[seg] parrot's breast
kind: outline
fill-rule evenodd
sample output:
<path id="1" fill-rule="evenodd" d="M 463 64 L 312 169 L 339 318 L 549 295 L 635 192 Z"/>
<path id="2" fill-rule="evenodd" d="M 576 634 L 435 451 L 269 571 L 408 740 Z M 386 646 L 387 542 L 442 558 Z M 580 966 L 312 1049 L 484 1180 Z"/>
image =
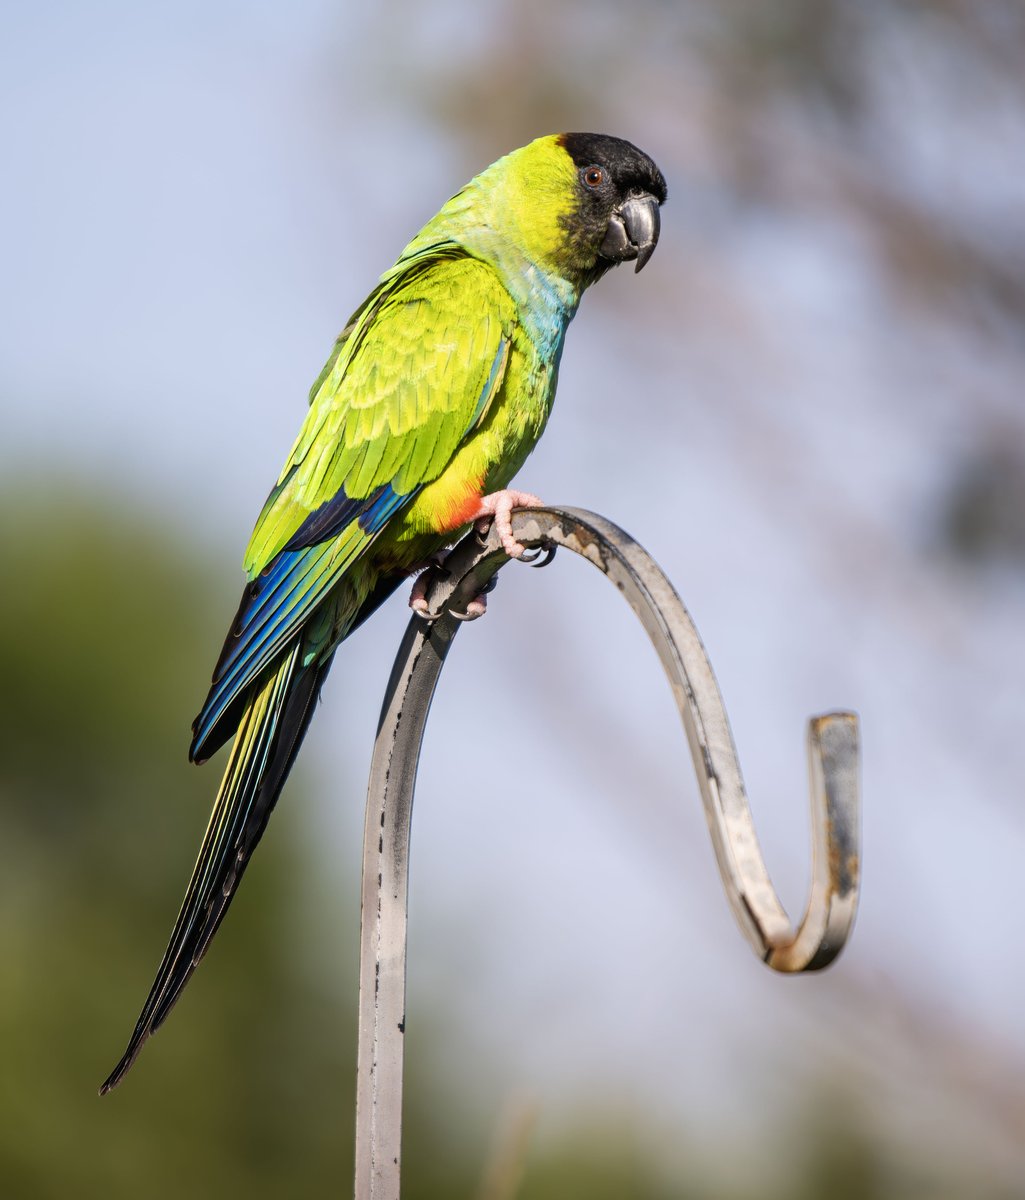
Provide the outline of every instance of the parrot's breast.
<path id="1" fill-rule="evenodd" d="M 483 496 L 507 487 L 540 438 L 550 414 L 556 388 L 558 368 L 567 321 L 554 319 L 547 321 L 524 321 L 510 330 L 511 346 L 503 383 L 480 425 L 467 437 L 439 478 L 422 488 L 415 500 L 404 512 L 394 538 L 394 548 L 404 560 L 420 561 L 453 540 L 453 534 L 470 521 Z M 541 337 L 534 333 L 542 324 Z"/>

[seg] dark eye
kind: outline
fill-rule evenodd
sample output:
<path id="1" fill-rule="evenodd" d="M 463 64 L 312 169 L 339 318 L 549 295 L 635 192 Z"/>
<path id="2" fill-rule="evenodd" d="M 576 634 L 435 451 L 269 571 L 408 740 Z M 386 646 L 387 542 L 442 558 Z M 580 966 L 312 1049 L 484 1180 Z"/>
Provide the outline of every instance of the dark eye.
<path id="1" fill-rule="evenodd" d="M 605 173 L 601 167 L 595 165 L 584 169 L 582 173 L 582 177 L 586 186 L 592 189 L 598 189 L 605 182 Z"/>

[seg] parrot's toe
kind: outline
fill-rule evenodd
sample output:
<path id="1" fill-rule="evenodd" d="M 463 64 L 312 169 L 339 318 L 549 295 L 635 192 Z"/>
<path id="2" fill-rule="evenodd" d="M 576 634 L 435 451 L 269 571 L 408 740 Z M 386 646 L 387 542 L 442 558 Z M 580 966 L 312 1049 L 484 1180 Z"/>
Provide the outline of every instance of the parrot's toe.
<path id="1" fill-rule="evenodd" d="M 413 613 L 426 620 L 436 619 L 436 614 L 431 613 L 426 597 L 433 583 L 440 579 L 448 578 L 449 573 L 444 565 L 444 555 L 440 552 L 408 569 L 409 573 L 416 575 L 410 595 L 408 603 Z"/>
<path id="2" fill-rule="evenodd" d="M 428 620 L 434 619 L 426 599 L 427 593 L 435 579 L 434 566 L 427 566 L 414 580 L 409 599 L 409 607 L 416 615 Z"/>
<path id="3" fill-rule="evenodd" d="M 512 530 L 511 517 L 512 510 L 517 507 L 543 507 L 543 501 L 535 495 L 530 493 L 507 489 L 482 497 L 478 510 L 472 516 L 478 533 L 486 534 L 493 523 L 497 529 L 505 552 L 510 558 L 519 559 L 525 552 L 525 547 L 515 537 Z"/>
<path id="4" fill-rule="evenodd" d="M 491 578 L 474 598 L 468 602 L 463 612 L 458 612 L 453 609 L 449 610 L 452 616 L 461 621 L 470 621 L 478 619 L 485 614 L 487 607 L 487 595 L 497 587 L 497 575 Z"/>
<path id="5" fill-rule="evenodd" d="M 487 607 L 487 596 L 486 591 L 483 591 L 466 605 L 465 611 L 461 613 L 452 610 L 452 616 L 461 621 L 470 621 L 478 619 L 485 614 Z"/>
<path id="6" fill-rule="evenodd" d="M 437 577 L 433 572 L 439 568 L 430 567 L 419 575 L 415 581 L 409 600 L 409 606 L 414 614 L 429 622 L 436 620 L 442 613 L 432 611 L 427 599 L 427 595 Z M 472 600 L 467 603 L 464 611 L 460 612 L 453 609 L 448 610 L 455 619 L 462 621 L 470 621 L 478 619 L 485 614 L 487 607 L 487 594 L 493 590 L 497 583 L 497 578 L 492 578 Z"/>

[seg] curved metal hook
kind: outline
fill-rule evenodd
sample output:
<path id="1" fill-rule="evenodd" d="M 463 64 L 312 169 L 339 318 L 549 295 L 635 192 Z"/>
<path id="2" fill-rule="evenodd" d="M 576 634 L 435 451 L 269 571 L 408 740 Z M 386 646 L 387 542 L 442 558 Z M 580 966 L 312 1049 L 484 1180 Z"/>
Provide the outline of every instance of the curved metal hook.
<path id="1" fill-rule="evenodd" d="M 514 534 L 526 547 L 566 547 L 596 565 L 623 592 L 651 638 L 668 677 L 685 726 L 720 872 L 736 921 L 759 957 L 775 970 L 790 973 L 824 968 L 838 955 L 848 937 L 856 909 L 859 871 L 858 722 L 854 713 L 837 712 L 812 719 L 808 736 L 813 828 L 812 888 L 805 913 L 795 932 L 772 885 L 760 851 L 727 717 L 712 669 L 693 622 L 667 578 L 641 546 L 611 522 L 581 509 L 544 508 L 517 511 L 513 517 Z M 434 580 L 427 597 L 433 624 L 413 617 L 400 647 L 386 693 L 370 775 L 364 844 L 356 1162 L 356 1200 L 398 1200 L 405 986 L 406 904 L 410 821 L 419 750 L 434 689 L 459 624 L 452 613 L 463 612 L 508 560 L 493 529 L 486 539 L 470 533 L 445 559 L 447 575 Z"/>

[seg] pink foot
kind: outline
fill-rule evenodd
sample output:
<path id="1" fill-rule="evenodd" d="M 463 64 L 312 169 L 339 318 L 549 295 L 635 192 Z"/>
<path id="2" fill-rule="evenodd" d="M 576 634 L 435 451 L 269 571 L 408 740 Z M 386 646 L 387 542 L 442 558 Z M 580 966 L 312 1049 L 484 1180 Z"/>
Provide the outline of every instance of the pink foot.
<path id="1" fill-rule="evenodd" d="M 476 528 L 479 533 L 486 533 L 493 522 L 497 528 L 504 549 L 508 557 L 518 559 L 524 554 L 525 548 L 513 535 L 511 523 L 511 510 L 516 507 L 543 507 L 543 501 L 538 497 L 530 493 L 513 490 L 503 490 L 483 497 L 476 512 L 472 513 L 470 519 L 476 522 Z"/>
<path id="2" fill-rule="evenodd" d="M 426 597 L 429 589 L 434 580 L 432 573 L 439 569 L 440 563 L 432 560 L 426 564 L 414 582 L 409 599 L 409 606 L 416 615 L 426 619 L 431 619 L 431 613 Z M 484 615 L 487 607 L 487 591 L 491 590 L 493 583 L 467 604 L 465 613 L 452 613 L 461 620 L 474 620 Z"/>
<path id="3" fill-rule="evenodd" d="M 425 618 L 429 616 L 429 609 L 426 599 L 426 594 L 440 572 L 446 577 L 448 573 L 443 566 L 444 554 L 441 550 L 424 560 L 417 563 L 408 569 L 408 574 L 416 575 L 409 599 L 409 607 L 418 615 Z"/>
<path id="4" fill-rule="evenodd" d="M 430 573 L 430 565 L 427 565 L 415 579 L 408 602 L 411 610 L 421 617 L 426 617 L 429 613 L 426 595 L 431 580 Z"/>
<path id="5" fill-rule="evenodd" d="M 458 619 L 464 621 L 472 621 L 481 617 L 485 614 L 487 607 L 487 596 L 486 592 L 481 592 L 472 600 L 466 606 L 464 613 L 457 613 L 452 610 L 452 615 Z"/>

